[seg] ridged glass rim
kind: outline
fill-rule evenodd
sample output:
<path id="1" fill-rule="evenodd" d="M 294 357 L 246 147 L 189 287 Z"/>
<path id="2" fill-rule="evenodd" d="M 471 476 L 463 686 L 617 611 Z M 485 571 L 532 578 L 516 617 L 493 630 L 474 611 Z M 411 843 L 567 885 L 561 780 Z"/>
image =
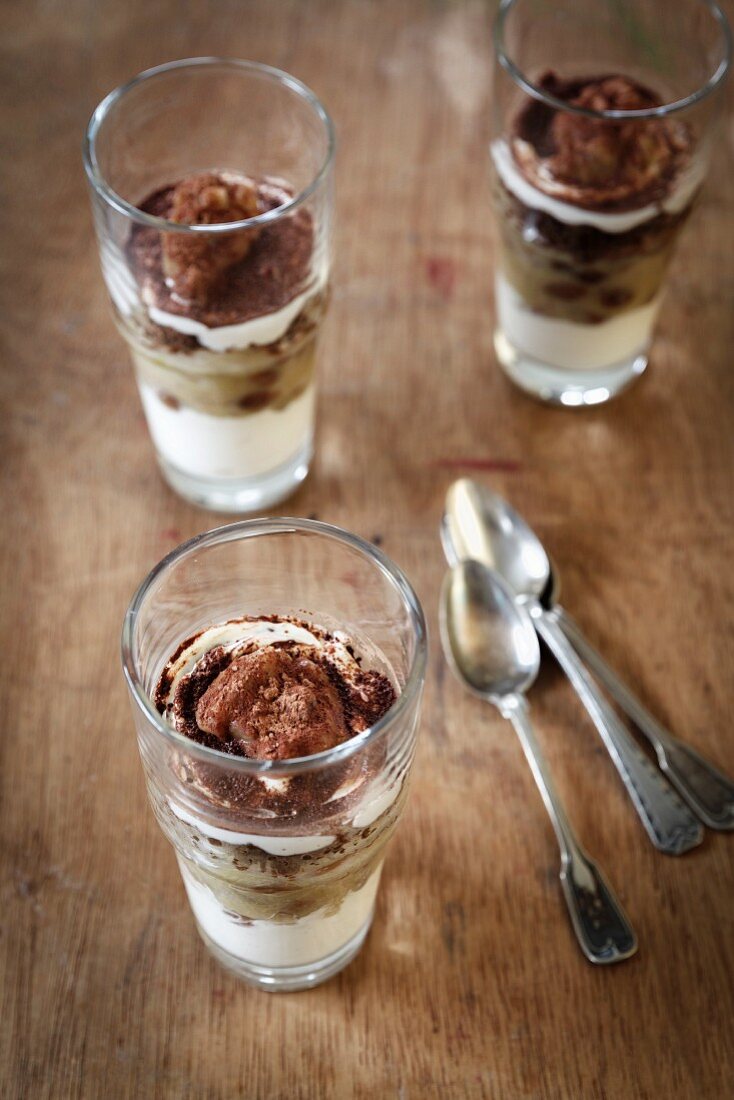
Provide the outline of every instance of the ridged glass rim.
<path id="1" fill-rule="evenodd" d="M 249 519 L 218 527 L 191 538 L 174 549 L 151 570 L 137 589 L 125 614 L 121 642 L 121 652 L 124 675 L 132 698 L 150 726 L 175 747 L 233 770 L 252 775 L 273 774 L 285 776 L 307 771 L 347 759 L 381 737 L 411 706 L 424 681 L 427 658 L 427 631 L 423 610 L 414 589 L 401 569 L 376 546 L 337 526 L 314 520 L 283 517 L 272 519 Z M 405 683 L 393 705 L 377 723 L 334 748 L 311 755 L 284 760 L 258 760 L 236 756 L 198 743 L 178 732 L 163 719 L 153 704 L 138 673 L 135 631 L 138 616 L 147 597 L 161 576 L 180 562 L 206 547 L 240 539 L 284 533 L 320 535 L 352 548 L 371 561 L 390 582 L 408 611 L 415 641 L 415 650 Z"/>
<path id="2" fill-rule="evenodd" d="M 510 12 L 521 0 L 503 0 L 494 21 L 493 37 L 495 52 L 500 63 L 513 81 L 532 97 L 556 109 L 591 118 L 611 120 L 642 119 L 666 116 L 698 103 L 718 88 L 725 78 L 730 68 L 732 53 L 732 33 L 726 16 L 715 0 L 698 0 L 707 9 L 720 28 L 722 44 L 722 58 L 714 72 L 702 86 L 688 96 L 653 108 L 630 110 L 596 110 L 572 105 L 550 94 L 528 79 L 506 52 L 504 41 L 505 22 Z"/>
<path id="3" fill-rule="evenodd" d="M 202 234 L 220 234 L 273 222 L 302 205 L 318 188 L 328 173 L 335 152 L 336 140 L 333 122 L 320 100 L 310 88 L 297 78 L 277 68 L 253 61 L 213 56 L 177 60 L 147 69 L 113 90 L 99 103 L 89 120 L 83 142 L 83 162 L 90 185 L 109 205 L 136 222 L 163 232 Z M 108 183 L 99 167 L 96 152 L 96 141 L 102 126 L 113 107 L 129 92 L 141 84 L 178 70 L 202 68 L 210 66 L 217 66 L 261 75 L 291 89 L 310 105 L 323 124 L 327 141 L 326 155 L 312 181 L 287 203 L 248 219 L 210 225 L 184 225 L 145 212 L 119 195 Z"/>

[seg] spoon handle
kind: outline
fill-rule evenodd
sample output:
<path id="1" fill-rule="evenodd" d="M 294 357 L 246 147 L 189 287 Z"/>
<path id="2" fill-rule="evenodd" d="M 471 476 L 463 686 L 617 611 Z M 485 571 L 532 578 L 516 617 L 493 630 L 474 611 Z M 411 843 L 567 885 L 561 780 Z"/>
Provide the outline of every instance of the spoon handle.
<path id="1" fill-rule="evenodd" d="M 560 878 L 566 903 L 576 937 L 586 957 L 593 963 L 608 964 L 621 961 L 633 954 L 637 947 L 637 940 L 631 924 L 598 866 L 589 858 L 578 843 L 550 775 L 547 764 L 537 743 L 524 697 L 516 696 L 501 711 L 513 724 L 558 838 L 562 861 Z"/>
<path id="2" fill-rule="evenodd" d="M 576 623 L 566 611 L 557 606 L 552 613 L 579 654 L 625 712 L 654 746 L 660 766 L 699 817 L 712 829 L 734 830 L 734 783 L 692 748 L 675 737 L 660 724 L 635 696 L 585 637 Z"/>
<path id="3" fill-rule="evenodd" d="M 545 612 L 537 602 L 529 607 L 537 630 L 565 672 L 591 717 L 631 798 L 639 817 L 655 847 L 668 854 L 679 855 L 700 843 L 703 836 L 703 827 L 680 799 L 664 777 L 646 757 L 605 699 L 593 678 L 584 666 L 553 615 Z"/>

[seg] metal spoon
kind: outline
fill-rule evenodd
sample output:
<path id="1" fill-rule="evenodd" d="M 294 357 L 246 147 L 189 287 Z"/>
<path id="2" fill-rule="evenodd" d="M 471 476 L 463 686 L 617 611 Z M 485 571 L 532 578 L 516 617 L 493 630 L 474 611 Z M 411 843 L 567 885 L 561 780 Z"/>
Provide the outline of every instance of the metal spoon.
<path id="1" fill-rule="evenodd" d="M 555 610 L 546 610 L 539 600 L 550 578 L 550 562 L 541 543 L 520 516 L 500 497 L 469 479 L 460 479 L 449 488 L 442 528 L 442 540 L 448 561 L 475 559 L 497 570 L 527 607 L 538 632 L 554 654 L 589 712 L 653 844 L 667 854 L 681 854 L 700 843 L 704 834 L 701 825 L 637 745 L 601 692 L 564 633 Z"/>
<path id="2" fill-rule="evenodd" d="M 535 738 L 524 694 L 537 676 L 540 659 L 538 640 L 530 616 L 499 576 L 477 562 L 467 561 L 455 566 L 444 580 L 440 612 L 441 637 L 446 659 L 459 679 L 476 694 L 493 703 L 514 726 L 553 825 L 561 852 L 560 880 L 576 937 L 586 957 L 592 962 L 604 964 L 618 962 L 632 955 L 638 946 L 633 928 L 598 866 L 589 858 L 576 839 Z"/>

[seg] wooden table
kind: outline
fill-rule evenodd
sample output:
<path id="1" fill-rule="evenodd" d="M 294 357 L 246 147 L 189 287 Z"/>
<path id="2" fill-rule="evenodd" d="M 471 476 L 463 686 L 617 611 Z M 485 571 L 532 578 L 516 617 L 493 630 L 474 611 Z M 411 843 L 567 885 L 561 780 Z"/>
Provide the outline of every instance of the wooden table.
<path id="1" fill-rule="evenodd" d="M 732 120 L 723 134 L 705 199 L 680 249 L 648 377 L 610 407 L 581 412 L 546 409 L 516 392 L 499 372 L 492 355 L 492 244 L 485 160 L 491 8 L 481 3 L 265 2 L 69 2 L 4 8 L 6 90 L 1 109 L 6 151 L 4 362 L 3 529 L 2 935 L 1 1094 L 9 1098 L 401 1098 L 714 1098 L 734 1094 L 734 836 L 708 834 L 701 849 L 678 860 L 654 853 L 586 716 L 555 668 L 547 668 L 533 693 L 539 734 L 578 830 L 613 879 L 640 933 L 640 955 L 617 969 L 596 971 L 579 956 L 560 898 L 555 840 L 514 736 L 493 712 L 463 692 L 446 671 L 437 639 L 436 608 L 443 563 L 436 531 L 445 489 L 459 473 L 485 477 L 537 524 L 561 567 L 567 606 L 662 719 L 734 773 L 732 701 L 733 379 Z M 123 344 L 112 325 L 97 261 L 80 158 L 82 128 L 100 96 L 132 73 L 162 60 L 206 52 L 258 58 L 298 74 L 324 98 L 338 126 L 338 255 L 333 306 L 323 347 L 319 451 L 311 478 L 285 510 L 339 523 L 381 543 L 415 582 L 432 630 L 429 676 L 412 799 L 387 864 L 374 929 L 358 961 L 331 983 L 314 991 L 271 998 L 240 984 L 211 961 L 194 930 L 174 859 L 148 808 L 118 657 L 119 628 L 129 596 L 145 572 L 174 545 L 220 520 L 176 500 L 158 475 Z"/>

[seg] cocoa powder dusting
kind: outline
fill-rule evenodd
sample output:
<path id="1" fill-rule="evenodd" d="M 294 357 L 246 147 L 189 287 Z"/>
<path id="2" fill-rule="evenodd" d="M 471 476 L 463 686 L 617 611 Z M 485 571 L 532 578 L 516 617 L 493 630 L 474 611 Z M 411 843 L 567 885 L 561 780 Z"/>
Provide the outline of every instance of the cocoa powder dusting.
<path id="1" fill-rule="evenodd" d="M 270 643 L 246 642 L 232 650 L 219 645 L 206 652 L 186 675 L 181 676 L 173 690 L 172 664 L 198 637 L 189 638 L 178 647 L 160 677 L 154 697 L 156 707 L 178 731 L 199 744 L 236 756 L 267 760 L 283 760 L 310 755 L 332 748 L 374 725 L 392 706 L 397 695 L 389 679 L 377 670 L 363 670 L 350 645 L 345 647 L 355 662 L 346 674 L 331 657 L 335 641 L 332 635 L 311 623 L 295 619 L 285 620 L 308 629 L 323 643 L 317 647 L 285 639 Z M 339 803 L 331 801 L 340 789 L 352 790 L 362 779 L 382 770 L 385 754 L 384 744 L 378 741 L 362 752 L 328 768 L 290 777 L 284 788 L 265 786 L 259 779 L 180 754 L 178 767 L 186 782 L 191 782 L 215 804 L 225 807 L 258 832 L 257 815 L 273 810 L 280 816 L 298 815 L 300 825 L 321 820 L 326 806 L 337 812 Z M 281 623 L 279 616 L 262 616 L 259 621 Z"/>
<path id="2" fill-rule="evenodd" d="M 198 321 L 211 328 L 240 323 L 281 309 L 308 286 L 314 242 L 312 214 L 303 206 L 277 221 L 260 227 L 214 235 L 165 233 L 144 225 L 134 225 L 126 249 L 131 270 L 140 287 L 143 300 L 163 311 Z M 154 192 L 137 205 L 143 212 L 182 224 L 212 224 L 242 219 L 280 207 L 292 200 L 292 193 L 284 184 L 266 180 L 253 181 L 209 174 L 188 178 Z M 179 351 L 197 347 L 198 341 L 163 326 L 151 325 L 151 335 L 159 342 Z"/>
<path id="3" fill-rule="evenodd" d="M 395 702 L 395 689 L 387 677 L 375 669 L 363 670 L 351 647 L 305 619 L 258 616 L 260 623 L 288 623 L 308 629 L 319 641 L 318 647 L 284 638 L 269 642 L 246 640 L 233 649 L 213 645 L 174 686 L 174 664 L 200 635 L 188 638 L 177 647 L 158 681 L 153 699 L 156 707 L 180 733 L 201 745 L 238 757 L 268 760 L 286 760 L 310 755 L 341 744 L 377 723 Z M 385 743 L 379 738 L 371 746 L 329 767 L 292 775 L 283 786 L 265 784 L 257 777 L 229 770 L 219 762 L 205 762 L 178 750 L 173 764 L 183 782 L 190 783 L 213 804 L 223 808 L 247 831 L 260 832 L 263 814 L 298 822 L 298 831 L 318 830 L 360 787 L 360 783 L 385 768 Z M 349 652 L 354 664 L 342 669 L 334 654 L 340 649 Z"/>
<path id="4" fill-rule="evenodd" d="M 511 137 L 513 155 L 520 169 L 532 184 L 548 194 L 583 207 L 612 211 L 631 209 L 662 198 L 690 156 L 692 141 L 689 128 L 677 119 L 659 118 L 608 120 L 558 110 L 539 100 L 529 99 L 517 116 Z M 615 74 L 566 80 L 549 71 L 537 82 L 544 91 L 572 106 L 597 111 L 616 110 L 620 111 L 643 110 L 660 105 L 661 100 L 652 90 L 626 77 Z"/>
<path id="5" fill-rule="evenodd" d="M 283 760 L 316 753 L 336 746 L 375 724 L 395 703 L 396 691 L 388 678 L 377 670 L 363 670 L 357 657 L 347 676 L 330 654 L 335 638 L 311 623 L 268 616 L 259 621 L 295 623 L 320 637 L 321 647 L 283 639 L 268 643 L 246 642 L 232 650 L 219 645 L 207 651 L 187 674 L 180 677 L 171 696 L 172 681 L 171 666 L 196 639 L 196 635 L 179 645 L 160 677 L 153 700 L 160 714 L 167 714 L 176 729 L 197 742 L 236 755 L 260 759 Z"/>
<path id="6" fill-rule="evenodd" d="M 267 646 L 235 658 L 211 683 L 196 705 L 196 720 L 199 728 L 223 741 L 237 739 L 244 755 L 260 759 L 284 759 L 315 754 L 334 747 L 351 736 L 340 695 L 324 667 L 297 649 Z"/>
<path id="7" fill-rule="evenodd" d="M 199 302 L 203 304 L 213 295 L 226 272 L 245 259 L 259 233 L 259 228 L 248 228 L 225 234 L 207 235 L 170 232 L 162 235 L 162 270 L 168 285 L 182 302 Z M 257 188 L 250 179 L 227 179 L 212 172 L 185 178 L 174 186 L 170 194 L 170 207 L 167 214 L 168 220 L 183 225 L 212 225 L 249 219 L 257 216 L 261 211 Z"/>

